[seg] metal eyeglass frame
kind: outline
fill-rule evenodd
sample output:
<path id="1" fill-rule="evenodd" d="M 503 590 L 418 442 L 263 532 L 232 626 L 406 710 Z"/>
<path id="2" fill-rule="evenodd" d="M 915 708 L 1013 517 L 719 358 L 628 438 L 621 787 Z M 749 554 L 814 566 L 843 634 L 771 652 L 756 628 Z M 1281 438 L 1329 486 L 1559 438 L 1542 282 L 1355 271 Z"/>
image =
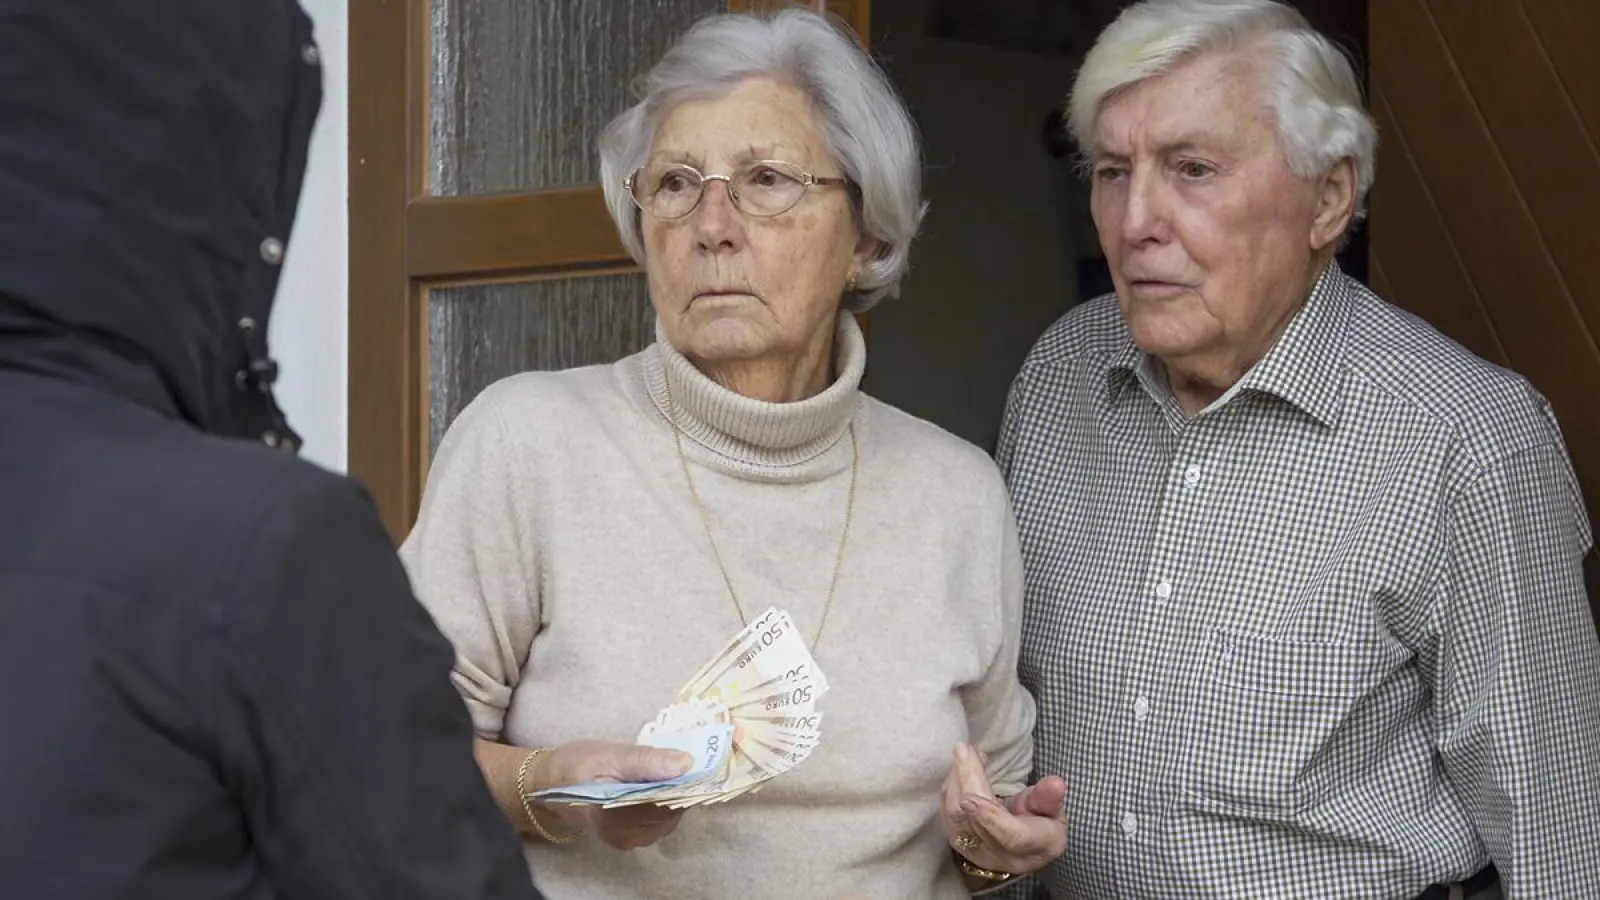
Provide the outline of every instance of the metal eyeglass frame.
<path id="1" fill-rule="evenodd" d="M 694 202 L 685 212 L 676 216 L 661 216 L 641 202 L 634 190 L 635 179 L 644 167 L 635 170 L 624 179 L 624 188 L 636 207 L 660 220 L 673 221 L 684 218 L 693 213 L 704 200 L 707 183 L 713 181 L 722 181 L 733 206 L 742 214 L 759 218 L 772 218 L 791 211 L 806 197 L 813 186 L 841 186 L 849 184 L 849 179 L 845 177 L 818 176 L 790 162 L 779 160 L 757 160 L 740 167 L 734 174 L 707 174 L 688 164 L 676 164 L 676 168 L 687 170 L 699 176 L 699 193 Z M 776 212 L 766 213 L 750 211 L 741 204 L 737 193 L 732 186 L 732 180 L 735 174 L 763 166 L 780 168 L 780 173 L 787 174 L 788 169 L 799 174 L 803 189 L 790 206 Z"/>

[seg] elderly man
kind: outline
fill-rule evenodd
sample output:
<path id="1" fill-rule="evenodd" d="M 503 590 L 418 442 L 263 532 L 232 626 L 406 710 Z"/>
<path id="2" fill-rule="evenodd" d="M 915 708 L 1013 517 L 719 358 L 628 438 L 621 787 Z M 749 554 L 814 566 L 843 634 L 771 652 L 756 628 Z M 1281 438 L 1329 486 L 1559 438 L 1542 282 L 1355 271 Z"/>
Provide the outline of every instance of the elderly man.
<path id="1" fill-rule="evenodd" d="M 1592 540 L 1578 486 L 1548 404 L 1524 379 L 1482 361 L 1341 273 L 1333 259 L 1371 185 L 1376 134 L 1347 60 L 1292 9 L 1266 0 L 1148 0 L 1128 8 L 1089 53 L 1073 91 L 1069 120 L 1092 176 L 1092 212 L 1117 292 L 1072 310 L 1038 342 L 1014 384 L 999 453 L 1019 514 L 1028 583 L 1022 670 L 1039 703 L 1036 765 L 1066 778 L 1069 849 L 1042 878 L 1051 897 L 1431 897 L 1495 895 L 1521 899 L 1600 896 L 1600 651 L 1579 568 Z"/>

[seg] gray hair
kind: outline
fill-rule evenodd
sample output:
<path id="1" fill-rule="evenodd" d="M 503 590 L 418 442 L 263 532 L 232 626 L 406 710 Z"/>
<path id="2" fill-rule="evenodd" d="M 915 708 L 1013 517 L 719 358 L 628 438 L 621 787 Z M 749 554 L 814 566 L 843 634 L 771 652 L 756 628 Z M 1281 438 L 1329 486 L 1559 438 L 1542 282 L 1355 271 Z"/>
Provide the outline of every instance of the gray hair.
<path id="1" fill-rule="evenodd" d="M 624 179 L 646 161 L 659 124 L 677 103 L 721 97 L 743 82 L 763 77 L 796 87 L 806 94 L 820 122 L 823 142 L 852 186 L 852 206 L 862 231 L 882 244 L 843 303 L 853 312 L 865 311 L 886 296 L 896 296 L 909 266 L 910 249 L 927 207 L 921 200 L 921 152 L 917 129 L 886 75 L 841 27 L 815 12 L 790 7 L 771 14 L 713 14 L 696 23 L 636 85 L 639 102 L 615 118 L 600 138 L 601 178 L 606 201 L 625 247 L 636 262 L 645 263 L 639 210 L 624 187 Z"/>
<path id="2" fill-rule="evenodd" d="M 1167 73 L 1199 55 L 1249 47 L 1265 51 L 1273 65 L 1268 76 L 1268 96 L 1279 140 L 1291 170 L 1302 177 L 1318 176 L 1343 159 L 1352 159 L 1358 180 L 1354 223 L 1365 217 L 1367 196 L 1374 179 L 1378 131 L 1365 106 L 1351 62 L 1335 43 L 1313 29 L 1299 12 L 1275 0 L 1144 0 L 1125 9 L 1100 35 L 1078 72 L 1069 103 L 1068 124 L 1082 152 L 1091 153 L 1095 120 L 1108 99 L 1132 85 Z"/>

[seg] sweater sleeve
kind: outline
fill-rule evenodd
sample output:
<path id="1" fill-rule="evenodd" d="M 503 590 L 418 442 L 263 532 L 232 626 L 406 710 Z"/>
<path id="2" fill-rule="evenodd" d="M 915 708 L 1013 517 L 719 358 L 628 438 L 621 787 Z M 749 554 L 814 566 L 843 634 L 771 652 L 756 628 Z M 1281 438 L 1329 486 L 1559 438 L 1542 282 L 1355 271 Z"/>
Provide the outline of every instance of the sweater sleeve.
<path id="1" fill-rule="evenodd" d="M 983 678 L 969 687 L 964 697 L 971 744 L 988 756 L 988 775 L 996 795 L 1005 798 L 1025 788 L 1033 763 L 1032 733 L 1036 714 L 1034 700 L 1019 682 L 1018 668 L 1023 590 L 1021 553 L 1014 517 L 1002 489 L 999 503 L 1003 512 L 999 539 L 996 586 L 999 592 L 994 607 L 998 613 L 998 641 Z"/>
<path id="2" fill-rule="evenodd" d="M 491 387 L 471 403 L 453 423 L 432 463 L 417 522 L 399 551 L 420 600 L 456 650 L 452 681 L 466 703 L 478 735 L 491 741 L 500 739 L 506 711 L 528 660 L 541 620 L 540 587 L 535 545 L 521 511 L 530 508 L 525 487 L 514 476 L 514 450 Z"/>

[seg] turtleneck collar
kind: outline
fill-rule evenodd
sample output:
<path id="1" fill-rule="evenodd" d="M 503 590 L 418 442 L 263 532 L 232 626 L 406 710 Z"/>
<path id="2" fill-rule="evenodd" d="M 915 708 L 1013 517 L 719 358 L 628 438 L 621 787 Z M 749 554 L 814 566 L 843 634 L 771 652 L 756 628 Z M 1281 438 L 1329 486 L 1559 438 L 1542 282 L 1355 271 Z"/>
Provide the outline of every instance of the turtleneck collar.
<path id="1" fill-rule="evenodd" d="M 741 467 L 784 468 L 800 465 L 823 454 L 843 437 L 860 403 L 859 386 L 865 370 L 865 342 L 859 326 L 851 313 L 841 311 L 836 324 L 834 347 L 835 381 L 819 394 L 798 402 L 774 403 L 747 397 L 721 386 L 698 370 L 689 360 L 670 345 L 658 320 L 656 343 L 643 354 L 645 380 L 650 397 L 668 422 L 676 422 L 687 439 Z"/>

